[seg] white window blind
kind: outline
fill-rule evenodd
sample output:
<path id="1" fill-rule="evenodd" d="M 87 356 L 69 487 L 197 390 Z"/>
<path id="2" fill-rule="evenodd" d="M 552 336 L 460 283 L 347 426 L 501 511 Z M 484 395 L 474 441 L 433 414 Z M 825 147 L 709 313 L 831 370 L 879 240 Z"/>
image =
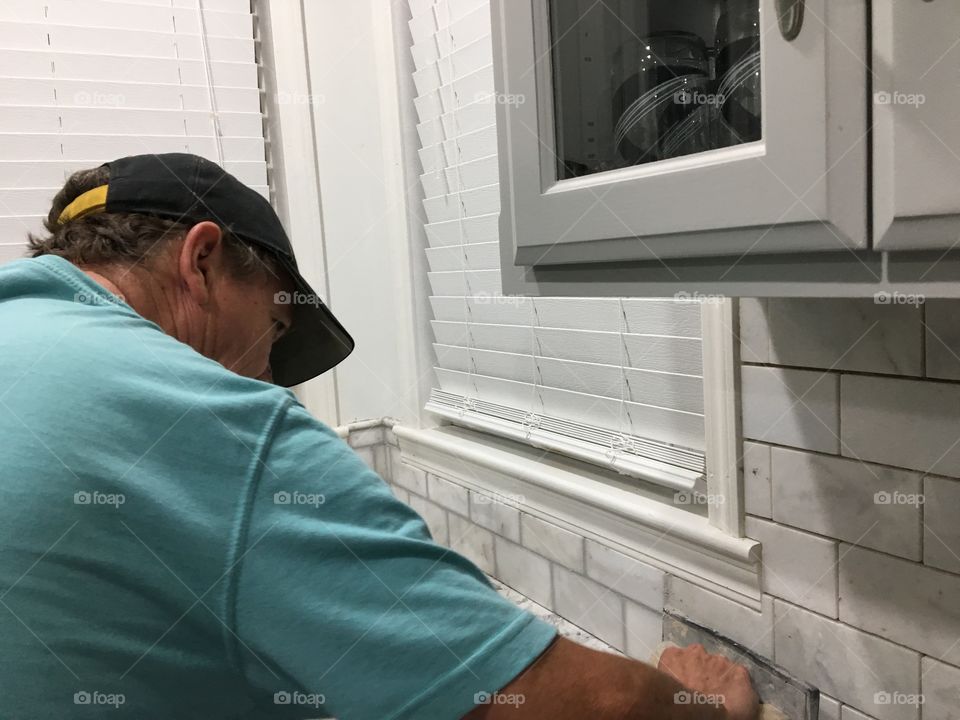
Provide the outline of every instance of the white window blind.
<path id="1" fill-rule="evenodd" d="M 669 487 L 691 489 L 704 473 L 704 420 L 700 305 L 696 301 L 620 298 L 526 298 L 501 296 L 498 226 L 499 200 L 495 102 L 516 100 L 494 96 L 488 0 L 409 0 L 420 140 L 429 273 L 438 379 L 425 409 L 459 423 L 557 451 Z"/>
<path id="2" fill-rule="evenodd" d="M 23 256 L 27 232 L 42 232 L 42 221 L 56 192 L 72 172 L 127 155 L 187 151 L 215 161 L 269 198 L 251 0 L 5 0 L 0 5 L 0 263 Z"/>

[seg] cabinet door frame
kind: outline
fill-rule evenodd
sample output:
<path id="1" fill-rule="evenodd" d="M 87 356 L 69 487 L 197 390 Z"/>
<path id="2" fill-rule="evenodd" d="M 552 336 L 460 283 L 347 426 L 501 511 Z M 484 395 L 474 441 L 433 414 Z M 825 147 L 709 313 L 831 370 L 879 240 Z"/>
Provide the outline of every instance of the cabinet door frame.
<path id="1" fill-rule="evenodd" d="M 952 249 L 960 245 L 960 198 L 956 192 L 960 163 L 960 133 L 955 126 L 960 103 L 960 93 L 955 78 L 960 48 L 954 40 L 959 23 L 954 6 L 934 3 L 900 4 L 892 0 L 872 0 L 874 92 L 873 101 L 873 136 L 874 248 L 885 251 Z"/>
<path id="2" fill-rule="evenodd" d="M 780 33 L 775 14 L 775 0 L 761 0 L 764 139 L 756 143 L 558 182 L 552 148 L 553 129 L 550 54 L 542 48 L 548 35 L 547 0 L 491 0 L 496 88 L 503 98 L 524 98 L 524 103 L 497 102 L 501 176 L 501 239 L 504 259 L 519 269 L 550 265 L 795 252 L 859 250 L 868 248 L 867 219 L 868 88 L 867 49 L 868 9 L 865 1 L 807 0 L 806 23 L 798 38 L 788 43 Z M 689 198 L 707 199 L 692 205 Z"/>

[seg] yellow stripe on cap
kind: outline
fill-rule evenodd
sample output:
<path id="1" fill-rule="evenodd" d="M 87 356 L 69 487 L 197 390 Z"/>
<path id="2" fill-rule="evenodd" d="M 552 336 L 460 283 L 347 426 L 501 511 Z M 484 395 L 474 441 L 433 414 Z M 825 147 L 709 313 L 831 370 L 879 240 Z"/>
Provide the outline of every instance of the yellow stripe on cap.
<path id="1" fill-rule="evenodd" d="M 108 185 L 101 185 L 78 196 L 63 210 L 58 219 L 58 224 L 63 225 L 72 220 L 88 215 L 103 212 L 106 206 Z"/>

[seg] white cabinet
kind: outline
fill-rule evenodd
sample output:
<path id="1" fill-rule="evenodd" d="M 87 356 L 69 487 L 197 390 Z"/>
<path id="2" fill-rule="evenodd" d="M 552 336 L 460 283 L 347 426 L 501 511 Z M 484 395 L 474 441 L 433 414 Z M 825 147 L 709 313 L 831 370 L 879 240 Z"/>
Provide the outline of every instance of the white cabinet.
<path id="1" fill-rule="evenodd" d="M 663 295 L 686 294 L 858 296 L 901 291 L 947 297 L 960 295 L 960 253 L 928 253 L 960 242 L 960 12 L 941 0 L 743 0 L 491 0 L 499 154 L 501 267 L 504 293 L 531 295 Z"/>
<path id="2" fill-rule="evenodd" d="M 787 41 L 779 28 L 774 0 L 662 0 L 597 3 L 592 0 L 503 0 L 494 3 L 503 33 L 502 93 L 525 102 L 503 102 L 509 142 L 504 166 L 509 174 L 518 260 L 526 264 L 618 260 L 866 247 L 866 94 L 862 64 L 850 55 L 865 56 L 865 7 L 859 3 L 813 0 L 807 8 L 799 36 Z"/>
<path id="3" fill-rule="evenodd" d="M 878 0 L 873 3 L 874 42 L 872 63 L 874 82 L 874 223 L 875 245 L 880 250 L 945 249 L 960 244 L 960 56 L 960 11 L 954 3 L 889 0 Z"/>

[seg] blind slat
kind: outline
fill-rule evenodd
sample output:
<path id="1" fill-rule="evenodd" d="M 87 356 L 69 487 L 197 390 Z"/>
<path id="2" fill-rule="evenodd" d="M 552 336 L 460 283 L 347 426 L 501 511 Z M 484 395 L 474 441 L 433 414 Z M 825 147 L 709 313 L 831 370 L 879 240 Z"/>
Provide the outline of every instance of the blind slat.
<path id="1" fill-rule="evenodd" d="M 638 403 L 679 410 L 703 415 L 702 377 L 668 372 L 624 368 L 619 365 L 575 361 L 531 355 L 529 343 L 525 352 L 514 352 L 467 347 L 464 343 L 449 345 L 438 343 L 433 344 L 440 368 L 465 372 L 475 372 L 483 375 L 578 392 L 617 400 L 621 398 Z"/>
<path id="2" fill-rule="evenodd" d="M 499 212 L 500 204 L 499 185 L 492 185 L 479 188 L 427 198 L 423 202 L 424 207 L 429 223 L 442 222 L 463 218 L 475 217 Z"/>
<path id="3" fill-rule="evenodd" d="M 207 87 L 172 84 L 78 80 L 32 79 L 0 77 L 0 106 L 73 106 L 136 109 L 148 109 L 202 111 L 209 113 L 210 95 Z M 258 88 L 231 88 L 215 87 L 214 94 L 219 112 L 257 112 L 260 100 Z"/>
<path id="4" fill-rule="evenodd" d="M 440 88 L 440 86 L 450 84 L 461 78 L 492 64 L 492 44 L 490 36 L 486 35 L 476 40 L 469 45 L 443 57 L 438 57 L 430 62 L 420 65 L 413 75 L 414 82 L 418 95 L 424 95 Z"/>
<path id="5" fill-rule="evenodd" d="M 622 404 L 619 399 L 596 396 L 506 379 L 439 368 L 434 368 L 442 390 L 479 398 L 521 409 L 525 412 L 572 419 L 615 431 L 622 427 L 626 434 L 673 444 L 699 452 L 703 452 L 703 417 L 699 414 L 627 401 Z"/>
<path id="6" fill-rule="evenodd" d="M 431 271 L 446 271 L 459 269 L 463 266 L 484 270 L 484 269 L 499 270 L 499 243 L 483 243 L 473 245 L 455 246 L 443 248 L 428 248 L 426 251 Z"/>
<path id="7" fill-rule="evenodd" d="M 622 443 L 623 438 L 585 424 L 547 417 L 538 417 L 536 425 L 523 423 L 523 418 L 517 418 L 508 407 L 485 402 L 463 407 L 470 400 L 434 389 L 426 406 L 428 410 L 449 418 L 457 423 L 520 441 L 533 446 L 561 452 L 587 462 L 605 467 L 675 489 L 690 490 L 703 480 L 703 472 L 694 459 L 688 463 L 688 457 L 665 444 L 639 438 L 630 438 L 628 443 Z M 590 437 L 591 441 L 584 441 L 583 437 Z"/>
<path id="8" fill-rule="evenodd" d="M 535 327 L 529 324 L 465 322 L 467 307 L 466 298 L 436 297 L 432 299 L 435 319 L 433 325 L 437 341 L 447 345 L 468 346 L 507 352 L 532 352 L 534 338 L 536 342 L 536 354 L 543 357 L 580 362 L 619 366 L 622 352 L 619 333 Z M 630 362 L 629 367 L 637 370 L 702 377 L 701 343 L 700 339 L 650 335 L 624 334 L 624 342 Z M 525 313 L 512 313 L 503 320 L 522 320 Z"/>
<path id="9" fill-rule="evenodd" d="M 424 147 L 440 143 L 447 138 L 495 125 L 496 121 L 494 96 L 490 94 L 475 99 L 471 102 L 418 123 L 417 127 L 421 142 Z"/>
<path id="10" fill-rule="evenodd" d="M 449 84 L 443 85 L 436 90 L 414 98 L 414 102 L 420 124 L 438 118 L 447 113 L 451 113 L 463 108 L 472 103 L 483 100 L 492 94 L 493 81 L 492 64 L 460 78 Z"/>
<path id="11" fill-rule="evenodd" d="M 254 190 L 270 198 L 253 22 L 249 0 L 205 0 L 202 25 L 198 0 L 46 0 L 6 0 L 0 7 L 0 263 L 22 255 L 27 232 L 43 234 L 42 222 L 56 193 L 70 173 L 127 155 L 146 153 L 188 152 L 219 162 Z"/>
<path id="12" fill-rule="evenodd" d="M 146 82 L 150 83 L 203 85 L 207 81 L 203 61 L 165 58 L 139 57 L 46 51 L 0 49 L 0 66 L 7 77 L 43 79 L 92 80 L 111 82 Z M 258 88 L 257 68 L 255 63 L 210 62 L 214 86 Z"/>
<path id="13" fill-rule="evenodd" d="M 3 109 L 3 131 L 9 133 L 35 134 L 40 133 L 54 133 L 84 135 L 110 134 L 143 135 L 173 135 L 202 136 L 213 132 L 212 120 L 209 112 L 193 111 L 128 109 L 119 107 L 61 107 L 57 113 L 50 112 L 50 108 L 43 106 L 14 106 Z M 262 135 L 262 115 L 258 113 L 242 113 L 220 112 L 221 130 L 225 136 L 256 138 Z"/>
<path id="14" fill-rule="evenodd" d="M 69 53 L 95 53 L 103 48 L 109 48 L 111 55 L 198 60 L 203 60 L 203 45 L 199 36 L 147 31 L 137 31 L 108 28 L 87 28 L 35 23 L 18 23 L 3 21 L 0 25 L 0 48 Z M 255 62 L 253 39 L 209 37 L 208 42 L 209 57 L 216 62 Z"/>
<path id="15" fill-rule="evenodd" d="M 37 134 L 0 134 L 0 156 L 12 161 L 47 160 L 87 161 L 91 163 L 103 162 L 103 158 L 114 158 L 132 154 L 178 152 L 194 153 L 215 161 L 217 157 L 215 137 L 180 136 L 132 136 Z M 265 150 L 263 138 L 223 138 L 224 153 L 235 160 L 250 161 L 264 157 Z"/>
<path id="16" fill-rule="evenodd" d="M 431 247 L 438 247 L 463 243 L 477 243 L 493 241 L 497 241 L 498 233 L 498 214 L 491 214 L 486 216 L 425 225 L 425 231 Z"/>

